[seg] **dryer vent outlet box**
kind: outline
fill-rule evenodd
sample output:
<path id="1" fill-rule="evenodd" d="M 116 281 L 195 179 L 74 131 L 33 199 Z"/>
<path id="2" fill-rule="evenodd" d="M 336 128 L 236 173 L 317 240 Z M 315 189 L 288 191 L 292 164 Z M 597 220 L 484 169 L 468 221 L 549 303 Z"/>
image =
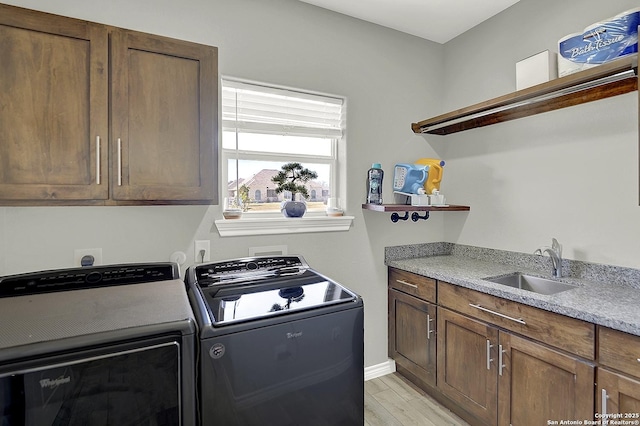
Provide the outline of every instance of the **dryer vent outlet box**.
<path id="1" fill-rule="evenodd" d="M 74 249 L 74 260 L 73 267 L 88 266 L 93 266 L 102 265 L 102 248 L 91 248 L 89 249 Z M 91 258 L 93 258 L 93 262 L 89 262 Z M 84 264 L 82 263 L 84 258 Z"/>

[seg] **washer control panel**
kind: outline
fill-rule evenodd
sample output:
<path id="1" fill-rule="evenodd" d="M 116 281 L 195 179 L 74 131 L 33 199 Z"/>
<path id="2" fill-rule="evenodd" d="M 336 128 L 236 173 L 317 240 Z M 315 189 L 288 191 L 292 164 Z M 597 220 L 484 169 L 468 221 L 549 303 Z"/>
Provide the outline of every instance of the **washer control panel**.
<path id="1" fill-rule="evenodd" d="M 132 284 L 176 279 L 180 278 L 176 263 L 156 263 L 154 264 L 127 264 L 99 266 L 80 268 L 53 270 L 0 277 L 0 297 L 8 297 L 89 288 Z"/>
<path id="2" fill-rule="evenodd" d="M 206 280 L 216 278 L 221 278 L 228 276 L 257 275 L 289 268 L 307 269 L 308 265 L 301 256 L 263 256 L 259 257 L 255 257 L 236 259 L 200 265 L 196 267 L 196 274 L 198 281 Z"/>

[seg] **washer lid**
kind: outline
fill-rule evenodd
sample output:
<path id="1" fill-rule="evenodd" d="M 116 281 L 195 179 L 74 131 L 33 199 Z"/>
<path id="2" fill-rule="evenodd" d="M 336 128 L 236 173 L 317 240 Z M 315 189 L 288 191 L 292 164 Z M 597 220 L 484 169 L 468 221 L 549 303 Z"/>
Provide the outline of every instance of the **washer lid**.
<path id="1" fill-rule="evenodd" d="M 355 301 L 357 296 L 342 286 L 308 269 L 298 277 L 283 277 L 251 284 L 244 283 L 213 286 L 202 290 L 211 315 L 212 324 L 217 327 L 244 321 L 248 321 L 336 304 Z"/>

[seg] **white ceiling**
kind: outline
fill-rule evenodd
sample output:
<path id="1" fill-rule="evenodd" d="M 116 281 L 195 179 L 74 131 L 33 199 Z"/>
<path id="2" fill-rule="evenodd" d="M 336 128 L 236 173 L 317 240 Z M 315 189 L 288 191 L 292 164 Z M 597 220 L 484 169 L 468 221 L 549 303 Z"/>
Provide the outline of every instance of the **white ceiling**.
<path id="1" fill-rule="evenodd" d="M 299 0 L 304 2 L 377 24 L 439 43 L 445 43 L 453 38 L 486 20 L 519 1 L 520 0 Z"/>

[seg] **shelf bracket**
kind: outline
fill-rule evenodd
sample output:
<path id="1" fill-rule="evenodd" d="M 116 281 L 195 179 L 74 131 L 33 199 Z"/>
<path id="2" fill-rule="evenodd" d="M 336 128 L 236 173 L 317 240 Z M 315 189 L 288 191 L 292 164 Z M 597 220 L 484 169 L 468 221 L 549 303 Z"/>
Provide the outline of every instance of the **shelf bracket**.
<path id="1" fill-rule="evenodd" d="M 411 216 L 412 221 L 415 222 L 416 222 L 421 219 L 425 220 L 429 219 L 429 211 L 426 211 L 424 216 L 419 216 L 421 215 L 417 212 L 413 212 Z"/>
<path id="2" fill-rule="evenodd" d="M 405 212 L 404 216 L 400 216 L 397 212 L 395 212 L 391 214 L 391 220 L 393 223 L 397 223 L 400 219 L 401 220 L 405 221 L 409 219 L 409 212 Z M 424 216 L 420 216 L 420 214 L 419 213 L 414 211 L 410 216 L 412 221 L 416 222 L 421 219 L 426 220 L 429 218 L 429 211 L 425 212 Z"/>
<path id="3" fill-rule="evenodd" d="M 406 221 L 409 217 L 409 213 L 407 212 L 406 211 L 404 216 L 400 216 L 397 212 L 395 212 L 391 214 L 391 220 L 393 223 L 397 223 L 400 220 Z"/>

